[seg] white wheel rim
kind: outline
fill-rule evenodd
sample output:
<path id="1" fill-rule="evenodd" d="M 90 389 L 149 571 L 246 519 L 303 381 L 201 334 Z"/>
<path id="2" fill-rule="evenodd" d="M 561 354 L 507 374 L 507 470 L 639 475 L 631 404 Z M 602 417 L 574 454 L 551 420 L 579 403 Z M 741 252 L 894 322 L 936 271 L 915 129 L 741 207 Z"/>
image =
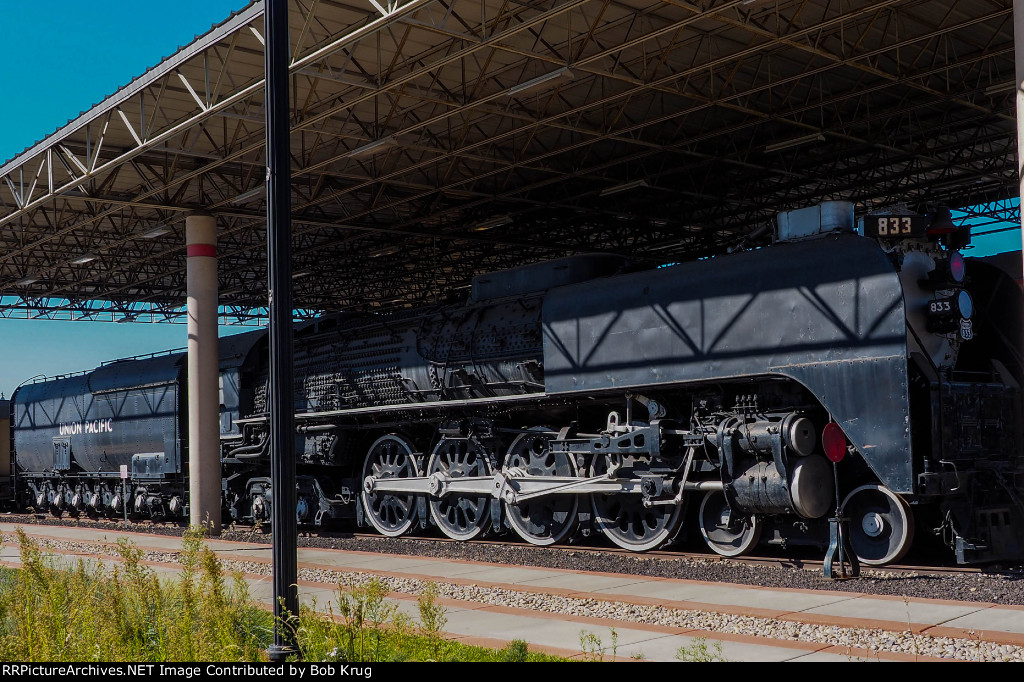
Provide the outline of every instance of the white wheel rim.
<path id="1" fill-rule="evenodd" d="M 911 547 L 914 529 L 914 519 L 907 503 L 900 497 L 884 486 L 877 484 L 867 484 L 854 489 L 845 498 L 842 505 L 844 513 L 849 520 L 850 540 L 859 561 L 866 565 L 879 566 L 898 561 Z"/>
<path id="2" fill-rule="evenodd" d="M 410 506 L 405 520 L 393 526 L 384 525 L 373 510 L 373 496 L 364 490 L 360 493 L 365 515 L 375 529 L 383 535 L 390 537 L 397 537 L 407 532 L 416 521 L 415 498 L 409 495 L 389 495 L 385 493 L 381 497 L 406 498 Z M 393 434 L 389 434 L 376 440 L 368 451 L 363 469 L 363 479 L 373 474 L 373 465 L 370 460 L 371 456 L 381 443 L 387 441 L 394 441 L 408 460 L 409 466 L 414 477 L 419 475 L 415 460 L 412 456 L 413 449 L 411 444 L 403 437 Z"/>
<path id="3" fill-rule="evenodd" d="M 734 557 L 742 555 L 750 551 L 759 542 L 761 533 L 761 524 L 756 515 L 751 515 L 745 518 L 747 523 L 744 531 L 733 536 L 734 544 L 726 544 L 711 537 L 704 520 L 706 516 L 708 502 L 720 495 L 724 502 L 724 494 L 717 491 L 712 491 L 704 496 L 699 511 L 699 524 L 701 533 L 708 547 L 714 552 L 727 557 Z M 724 510 L 721 508 L 717 510 L 716 516 L 721 517 Z"/>
<path id="4" fill-rule="evenodd" d="M 611 542 L 624 549 L 637 552 L 642 552 L 657 548 L 673 538 L 678 531 L 683 519 L 682 504 L 662 505 L 643 510 L 637 509 L 641 495 L 604 495 L 595 494 L 590 496 L 594 524 Z M 640 527 L 647 529 L 657 526 L 657 529 L 642 539 L 630 534 L 619 527 L 627 516 L 630 528 Z M 614 498 L 619 498 L 620 508 L 617 516 L 606 516 L 605 512 L 616 503 Z"/>
<path id="5" fill-rule="evenodd" d="M 444 535 L 452 539 L 463 541 L 471 540 L 481 535 L 490 521 L 490 498 L 485 496 L 461 495 L 450 494 L 441 499 L 433 498 L 429 500 L 430 514 L 432 519 Z M 453 477 L 451 468 L 451 451 L 445 448 L 452 446 L 458 446 L 457 439 L 442 439 L 435 448 L 427 467 L 427 476 L 443 470 L 445 474 L 454 478 L 460 477 L 464 474 L 458 470 Z M 491 476 L 491 469 L 487 462 L 487 454 L 482 445 L 473 441 L 467 441 L 467 451 L 471 442 L 480 452 L 474 452 L 472 458 L 472 469 L 482 469 L 480 475 Z M 476 518 L 469 518 L 471 512 Z M 468 451 L 465 458 L 469 459 Z"/>
<path id="6" fill-rule="evenodd" d="M 558 512 L 551 511 L 551 515 L 565 513 L 566 519 L 552 534 L 542 535 L 535 532 L 521 519 L 522 507 L 530 505 L 529 501 L 523 505 L 519 505 L 502 502 L 511 529 L 522 539 L 531 544 L 539 546 L 547 546 L 560 543 L 574 530 L 578 521 L 578 500 L 577 496 L 571 496 L 571 503 L 566 510 L 562 510 Z M 537 437 L 536 433 L 523 433 L 518 436 L 509 447 L 505 457 L 503 471 L 511 472 L 515 465 L 513 458 L 522 456 L 515 453 L 521 442 L 529 438 Z M 566 461 L 573 476 L 578 475 L 578 470 L 572 457 L 568 455 Z M 530 429 L 542 432 L 549 431 L 546 429 Z"/>

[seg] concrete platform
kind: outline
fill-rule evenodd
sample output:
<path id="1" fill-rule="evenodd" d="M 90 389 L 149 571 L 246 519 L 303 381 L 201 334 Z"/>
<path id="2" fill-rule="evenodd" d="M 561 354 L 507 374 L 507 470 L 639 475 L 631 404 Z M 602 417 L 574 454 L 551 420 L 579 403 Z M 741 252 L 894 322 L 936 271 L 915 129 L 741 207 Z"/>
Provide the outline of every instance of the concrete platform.
<path id="1" fill-rule="evenodd" d="M 761 617 L 805 623 L 923 633 L 939 637 L 960 637 L 1024 646 L 1024 608 L 987 603 L 884 597 L 850 592 L 760 588 L 734 584 L 480 563 L 476 562 L 334 550 L 298 548 L 298 568 L 316 568 L 537 593 Z M 713 649 L 720 644 L 722 656 L 731 661 L 824 661 L 923 660 L 915 656 L 871 652 L 822 644 L 637 623 L 580 615 L 572 616 L 501 605 L 454 600 L 440 600 L 447 610 L 446 632 L 455 639 L 500 647 L 514 639 L 523 639 L 533 647 L 564 655 L 611 658 L 613 644 L 618 659 L 673 661 L 680 647 L 691 647 L 701 638 Z M 179 551 L 181 538 L 83 527 L 21 526 L 32 538 L 113 544 L 123 536 L 145 551 Z M 222 558 L 270 564 L 271 546 L 209 539 L 206 544 Z M 300 599 L 326 607 L 336 597 L 336 586 L 299 580 Z M 273 585 L 269 575 L 246 574 L 253 598 L 270 605 Z M 16 526 L 0 522 L 5 542 L 0 550 L 0 562 L 18 566 L 17 546 L 11 540 Z M 392 593 L 389 598 L 398 608 L 416 617 L 416 595 Z M 157 572 L 172 574 L 176 569 L 171 564 L 150 564 Z"/>

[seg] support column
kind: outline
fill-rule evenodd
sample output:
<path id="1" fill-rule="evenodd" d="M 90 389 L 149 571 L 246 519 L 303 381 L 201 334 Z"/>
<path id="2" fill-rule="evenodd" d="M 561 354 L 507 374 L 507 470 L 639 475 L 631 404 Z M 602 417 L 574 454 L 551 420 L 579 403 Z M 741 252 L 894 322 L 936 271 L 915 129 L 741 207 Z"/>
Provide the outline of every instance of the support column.
<path id="1" fill-rule="evenodd" d="M 292 343 L 293 312 L 291 290 L 291 202 L 289 68 L 291 56 L 288 0 L 266 0 L 264 16 L 266 91 L 267 235 L 269 314 L 268 336 L 270 349 L 268 407 L 270 414 L 271 489 L 272 493 L 272 572 L 275 620 L 273 645 L 268 648 L 268 657 L 275 662 L 282 662 L 295 652 L 295 630 L 298 611 L 297 572 L 296 467 Z"/>
<path id="2" fill-rule="evenodd" d="M 1014 57 L 1015 61 L 1015 89 L 1017 141 L 1018 196 L 1022 230 L 1022 272 L 1024 272 L 1024 0 L 1013 0 Z M 1024 315 L 1024 311 L 1017 311 L 1018 316 Z"/>
<path id="3" fill-rule="evenodd" d="M 1021 85 L 1024 81 L 1024 0 L 1013 0 L 1014 55 L 1015 61 L 1017 149 L 1017 161 L 1019 190 L 1018 197 L 1024 196 L 1024 90 Z M 1021 223 L 1024 228 L 1024 206 L 1021 206 Z M 1024 247 L 1024 229 L 1022 229 L 1022 247 Z M 1024 259 L 1024 250 L 1022 250 L 1022 259 Z"/>
<path id="4" fill-rule="evenodd" d="M 219 436 L 220 406 L 219 396 L 218 293 L 215 217 L 195 213 L 186 218 L 187 267 L 188 363 L 188 389 L 190 525 L 205 527 L 214 537 L 221 532 L 221 482 Z"/>

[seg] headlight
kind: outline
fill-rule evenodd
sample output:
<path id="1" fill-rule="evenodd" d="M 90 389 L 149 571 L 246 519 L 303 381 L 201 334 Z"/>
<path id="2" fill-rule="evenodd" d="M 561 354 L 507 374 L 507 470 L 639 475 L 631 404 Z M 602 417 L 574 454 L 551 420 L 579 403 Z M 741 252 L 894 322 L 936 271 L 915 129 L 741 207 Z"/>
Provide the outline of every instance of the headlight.
<path id="1" fill-rule="evenodd" d="M 961 318 L 966 319 L 971 319 L 973 312 L 973 300 L 966 290 L 962 290 L 956 295 L 957 303 L 957 307 Z"/>
<path id="2" fill-rule="evenodd" d="M 964 281 L 966 273 L 966 263 L 962 254 L 956 251 L 951 253 L 948 262 L 948 268 L 950 277 L 952 281 L 958 284 Z"/>
<path id="3" fill-rule="evenodd" d="M 958 328 L 960 320 L 970 320 L 973 315 L 973 301 L 968 291 L 962 290 L 950 297 L 933 300 L 928 305 L 928 328 L 930 332 L 945 333 L 952 332 Z"/>

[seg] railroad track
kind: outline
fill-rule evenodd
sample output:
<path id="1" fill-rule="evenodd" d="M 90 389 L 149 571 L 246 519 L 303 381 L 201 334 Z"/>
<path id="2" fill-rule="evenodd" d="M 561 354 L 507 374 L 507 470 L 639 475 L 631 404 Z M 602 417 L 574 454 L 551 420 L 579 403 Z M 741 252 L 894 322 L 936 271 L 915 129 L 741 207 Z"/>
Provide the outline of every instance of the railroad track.
<path id="1" fill-rule="evenodd" d="M 497 538 L 480 538 L 467 543 L 442 536 L 412 533 L 404 535 L 399 539 L 385 538 L 375 533 L 336 531 L 313 531 L 300 529 L 299 544 L 320 543 L 388 543 L 403 546 L 395 553 L 426 554 L 458 554 L 469 547 L 473 548 L 473 555 L 493 553 L 525 552 L 550 554 L 559 553 L 578 559 L 582 556 L 591 557 L 588 565 L 612 558 L 636 561 L 717 565 L 721 566 L 803 571 L 823 575 L 824 561 L 812 548 L 796 554 L 792 547 L 785 551 L 765 546 L 755 555 L 728 558 L 712 552 L 697 551 L 682 547 L 638 553 L 602 543 L 600 537 L 579 538 L 571 544 L 539 548 L 508 535 Z M 862 567 L 862 575 L 897 579 L 903 576 L 1004 576 L 1016 579 L 1021 577 L 1020 568 L 964 566 L 952 564 L 943 557 L 920 557 L 919 553 L 909 555 L 913 561 L 890 565 L 880 568 Z M 78 518 L 56 519 L 48 514 L 10 513 L 0 517 L 5 522 L 46 525 L 94 527 L 98 529 L 125 530 L 142 533 L 177 534 L 184 531 L 185 525 L 144 520 L 129 522 L 127 528 L 122 520 Z M 247 542 L 270 542 L 272 536 L 267 527 L 231 526 L 225 530 L 225 537 L 236 537 L 241 534 Z M 452 548 L 448 550 L 437 550 L 443 547 Z"/>
<path id="2" fill-rule="evenodd" d="M 596 556 L 617 556 L 639 558 L 647 560 L 702 562 L 739 565 L 753 567 L 772 567 L 824 572 L 824 559 L 812 557 L 813 551 L 805 552 L 806 556 L 794 557 L 790 553 L 773 555 L 770 548 L 753 555 L 738 557 L 725 557 L 712 552 L 704 552 L 675 548 L 637 553 L 622 548 L 605 546 L 595 542 L 593 545 L 577 544 L 546 548 L 547 551 L 586 553 Z M 1019 576 L 1019 571 L 1008 569 L 995 569 L 951 564 L 930 558 L 921 562 L 893 564 L 880 568 L 862 567 L 862 573 L 881 574 L 896 576 L 905 574 L 930 576 L 1000 574 Z M 530 544 L 523 542 L 515 542 L 503 539 L 478 539 L 473 542 L 482 546 L 532 548 Z M 452 544 L 458 545 L 463 543 L 451 539 L 431 536 L 409 535 L 402 538 L 410 542 Z M 374 534 L 354 533 L 350 537 L 370 539 L 380 537 Z"/>

